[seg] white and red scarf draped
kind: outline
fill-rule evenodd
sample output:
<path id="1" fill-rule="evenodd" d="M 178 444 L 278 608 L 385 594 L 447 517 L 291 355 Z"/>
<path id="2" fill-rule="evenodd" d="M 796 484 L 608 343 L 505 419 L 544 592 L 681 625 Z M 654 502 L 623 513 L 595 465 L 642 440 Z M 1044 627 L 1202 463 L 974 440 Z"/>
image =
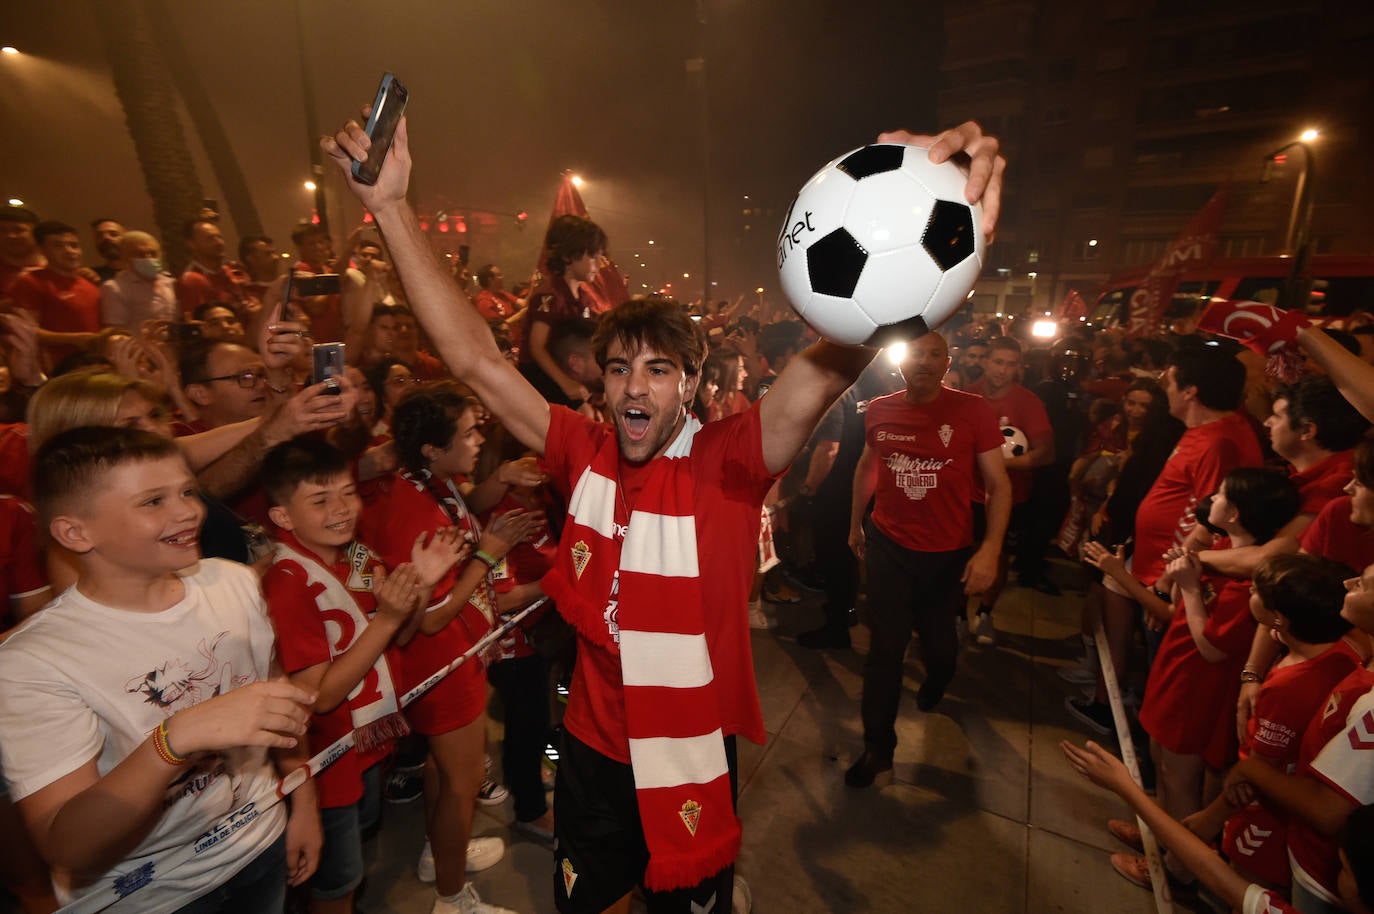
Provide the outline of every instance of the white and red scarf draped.
<path id="1" fill-rule="evenodd" d="M 629 748 L 642 826 L 650 856 L 643 884 L 658 891 L 695 885 L 736 859 L 742 835 L 734 807 L 712 667 L 704 627 L 698 560 L 691 445 L 700 423 L 691 416 L 668 450 L 647 467 L 644 486 L 631 505 L 623 542 L 616 538 L 615 507 L 624 496 L 619 483 L 619 451 L 615 436 L 609 436 L 575 483 L 555 566 L 543 580 L 545 592 L 585 638 L 620 655 Z"/>
<path id="2" fill-rule="evenodd" d="M 339 578 L 314 557 L 284 542 L 277 542 L 275 562 L 291 562 L 298 566 L 306 576 L 312 592 L 318 592 L 315 602 L 324 624 L 332 660 L 336 660 L 356 642 L 370 621 Z M 391 740 L 407 735 L 411 730 L 400 710 L 395 680 L 384 652 L 375 661 L 372 668 L 346 697 L 357 749 L 362 752 L 370 752 Z M 362 585 L 371 586 L 365 578 L 374 559 L 373 553 L 365 545 L 355 542 L 347 547 L 346 560 L 351 576 L 358 576 Z"/>

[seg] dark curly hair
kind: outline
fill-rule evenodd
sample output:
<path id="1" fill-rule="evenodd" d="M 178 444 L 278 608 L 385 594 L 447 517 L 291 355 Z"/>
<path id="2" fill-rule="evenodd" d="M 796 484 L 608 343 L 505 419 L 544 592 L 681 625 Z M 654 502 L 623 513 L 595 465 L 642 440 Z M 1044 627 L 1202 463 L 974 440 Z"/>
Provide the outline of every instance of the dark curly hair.
<path id="1" fill-rule="evenodd" d="M 430 461 L 423 455 L 423 447 L 427 445 L 447 449 L 457 430 L 459 420 L 468 410 L 481 408 L 479 401 L 464 394 L 455 384 L 443 383 L 427 387 L 409 394 L 397 404 L 391 419 L 391 427 L 400 461 L 408 471 L 419 472 L 428 469 Z"/>
<path id="2" fill-rule="evenodd" d="M 546 233 L 544 246 L 548 252 L 547 264 L 550 273 L 562 275 L 571 261 L 588 254 L 601 254 L 607 246 L 607 235 L 597 224 L 586 218 L 569 214 L 565 214 L 555 219 Z"/>
<path id="3" fill-rule="evenodd" d="M 1293 637 L 1309 644 L 1325 644 L 1336 640 L 1350 631 L 1351 625 L 1340 616 L 1345 594 L 1344 580 L 1349 577 L 1349 570 L 1344 564 L 1317 556 L 1301 554 L 1277 554 L 1261 562 L 1253 573 L 1253 584 L 1257 595 L 1266 608 L 1285 617 Z"/>

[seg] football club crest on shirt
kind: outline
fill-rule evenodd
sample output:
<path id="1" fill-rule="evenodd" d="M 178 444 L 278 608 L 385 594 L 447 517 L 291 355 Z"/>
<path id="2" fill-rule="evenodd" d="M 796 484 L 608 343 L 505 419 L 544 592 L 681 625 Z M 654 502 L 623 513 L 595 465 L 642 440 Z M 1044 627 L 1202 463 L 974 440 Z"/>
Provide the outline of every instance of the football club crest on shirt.
<path id="1" fill-rule="evenodd" d="M 561 867 L 562 875 L 565 887 L 565 894 L 570 897 L 575 883 L 578 877 L 570 860 L 565 857 L 561 863 Z"/>
<path id="2" fill-rule="evenodd" d="M 571 553 L 575 574 L 579 581 L 588 563 L 591 556 L 591 549 L 585 541 L 578 541 L 572 548 Z"/>
<path id="3" fill-rule="evenodd" d="M 952 439 L 953 429 L 949 424 L 943 424 L 938 430 L 939 437 L 943 445 L 948 448 Z"/>
<path id="4" fill-rule="evenodd" d="M 694 800 L 689 800 L 684 803 L 679 811 L 679 814 L 685 826 L 693 837 L 697 832 L 702 806 Z"/>

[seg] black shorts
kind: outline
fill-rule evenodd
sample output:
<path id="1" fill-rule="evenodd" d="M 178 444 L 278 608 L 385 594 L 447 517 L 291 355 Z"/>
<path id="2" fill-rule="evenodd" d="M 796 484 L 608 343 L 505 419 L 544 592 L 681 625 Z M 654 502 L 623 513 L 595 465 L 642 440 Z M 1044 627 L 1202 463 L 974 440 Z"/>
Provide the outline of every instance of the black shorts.
<path id="1" fill-rule="evenodd" d="M 590 914 L 603 911 L 642 883 L 649 856 L 641 823 L 631 766 L 610 759 L 565 732 L 558 767 L 554 798 L 555 833 L 554 868 L 554 891 L 557 908 L 563 914 Z M 732 904 L 733 863 L 694 887 L 666 892 L 643 891 L 649 914 L 690 914 L 701 911 L 729 912 Z M 724 739 L 731 784 L 732 804 L 737 802 L 738 770 L 734 735 Z"/>

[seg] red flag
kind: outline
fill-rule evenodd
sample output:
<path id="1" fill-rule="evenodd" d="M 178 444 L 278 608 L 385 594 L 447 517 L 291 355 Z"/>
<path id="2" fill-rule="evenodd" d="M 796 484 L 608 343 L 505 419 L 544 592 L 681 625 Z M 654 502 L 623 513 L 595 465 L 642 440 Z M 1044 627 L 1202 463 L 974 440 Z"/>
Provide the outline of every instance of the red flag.
<path id="1" fill-rule="evenodd" d="M 1205 265 L 1214 257 L 1217 245 L 1217 232 L 1225 207 L 1226 187 L 1217 191 L 1170 246 L 1133 294 L 1130 301 L 1127 336 L 1140 337 L 1152 334 L 1158 326 L 1172 300 L 1179 276 L 1185 270 Z"/>
<path id="2" fill-rule="evenodd" d="M 597 314 L 604 313 L 629 299 L 625 278 L 614 262 L 607 257 L 590 286 L 594 303 L 593 309 Z M 571 173 L 565 171 L 558 190 L 548 225 L 549 228 L 557 218 L 563 215 L 574 215 L 589 219 L 587 208 L 573 182 Z M 548 272 L 547 263 L 548 249 L 541 249 L 536 270 L 543 276 Z"/>
<path id="3" fill-rule="evenodd" d="M 1081 317 L 1086 317 L 1088 312 L 1088 305 L 1076 289 L 1070 289 L 1060 306 L 1058 319 L 1062 322 L 1076 322 Z"/>

